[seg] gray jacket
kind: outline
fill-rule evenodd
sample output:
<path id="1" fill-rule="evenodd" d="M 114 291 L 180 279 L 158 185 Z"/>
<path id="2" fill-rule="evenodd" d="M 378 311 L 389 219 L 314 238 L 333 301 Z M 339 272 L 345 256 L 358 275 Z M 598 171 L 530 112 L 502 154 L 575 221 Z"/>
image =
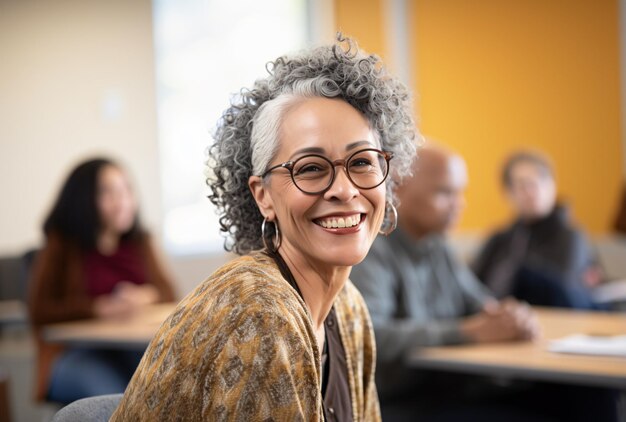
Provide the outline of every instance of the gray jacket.
<path id="1" fill-rule="evenodd" d="M 456 259 L 443 236 L 433 236 L 420 241 L 415 241 L 399 228 L 387 237 L 379 236 L 364 261 L 353 268 L 350 278 L 362 294 L 368 306 L 375 329 L 379 361 L 388 362 L 396 360 L 417 347 L 461 343 L 465 340 L 459 330 L 459 319 L 480 311 L 490 294 L 467 267 Z"/>

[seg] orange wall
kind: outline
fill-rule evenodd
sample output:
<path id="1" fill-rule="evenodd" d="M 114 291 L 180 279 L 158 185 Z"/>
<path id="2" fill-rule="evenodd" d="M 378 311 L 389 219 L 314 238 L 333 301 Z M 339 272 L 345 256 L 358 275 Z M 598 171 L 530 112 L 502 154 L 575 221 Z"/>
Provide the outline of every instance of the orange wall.
<path id="1" fill-rule="evenodd" d="M 358 41 L 359 47 L 371 53 L 379 54 L 384 60 L 386 43 L 385 30 L 383 22 L 383 0 L 335 0 L 335 21 L 338 31 L 350 36 Z"/>
<path id="2" fill-rule="evenodd" d="M 483 0 L 471 2 L 466 0 L 414 0 L 408 11 L 413 79 L 416 83 L 416 109 L 421 128 L 425 134 L 453 147 L 466 157 L 470 172 L 470 186 L 467 193 L 468 205 L 461 227 L 465 229 L 488 229 L 507 220 L 511 216 L 498 183 L 500 164 L 507 154 L 518 147 L 531 147 L 543 150 L 554 159 L 561 196 L 573 207 L 575 218 L 587 229 L 594 232 L 607 231 L 613 215 L 622 178 L 622 151 L 620 117 L 619 45 L 617 0 L 561 0 L 545 1 Z M 366 49 L 385 55 L 385 30 L 381 14 L 383 1 L 337 0 L 337 26 L 356 37 Z"/>

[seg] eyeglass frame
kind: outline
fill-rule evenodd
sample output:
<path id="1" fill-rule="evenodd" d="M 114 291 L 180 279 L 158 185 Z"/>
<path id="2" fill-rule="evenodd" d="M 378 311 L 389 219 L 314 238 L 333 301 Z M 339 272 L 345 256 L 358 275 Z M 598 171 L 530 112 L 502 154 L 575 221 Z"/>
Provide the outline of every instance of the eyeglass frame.
<path id="1" fill-rule="evenodd" d="M 348 180 L 356 187 L 360 189 L 367 190 L 373 189 L 381 185 L 388 177 L 390 168 L 389 163 L 394 156 L 393 152 L 380 150 L 375 148 L 367 148 L 356 151 L 346 158 L 332 161 L 329 158 L 319 154 L 306 154 L 294 160 L 290 160 L 274 166 L 265 171 L 260 177 L 263 179 L 274 170 L 281 168 L 285 168 L 288 169 L 293 183 L 302 193 L 313 195 L 318 195 L 327 192 L 332 186 L 335 180 L 337 174 L 335 168 L 338 166 L 342 166 L 346 173 Z M 387 165 L 385 175 L 379 183 L 371 187 L 361 187 L 353 180 L 347 167 L 347 163 L 355 156 L 366 151 L 373 151 L 378 153 L 384 157 Z M 332 170 L 332 176 L 328 185 L 322 190 L 314 192 L 309 192 L 302 189 L 296 181 L 293 172 L 294 164 L 299 161 L 308 157 L 318 157 L 330 163 Z"/>

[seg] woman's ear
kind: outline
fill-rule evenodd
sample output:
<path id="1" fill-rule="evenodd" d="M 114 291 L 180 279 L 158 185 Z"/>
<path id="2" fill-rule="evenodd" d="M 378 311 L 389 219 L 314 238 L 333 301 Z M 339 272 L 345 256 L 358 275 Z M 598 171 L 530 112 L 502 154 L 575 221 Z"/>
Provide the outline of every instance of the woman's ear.
<path id="1" fill-rule="evenodd" d="M 273 201 L 266 185 L 260 176 L 250 176 L 248 183 L 251 192 L 262 215 L 270 221 L 275 220 L 275 214 Z"/>

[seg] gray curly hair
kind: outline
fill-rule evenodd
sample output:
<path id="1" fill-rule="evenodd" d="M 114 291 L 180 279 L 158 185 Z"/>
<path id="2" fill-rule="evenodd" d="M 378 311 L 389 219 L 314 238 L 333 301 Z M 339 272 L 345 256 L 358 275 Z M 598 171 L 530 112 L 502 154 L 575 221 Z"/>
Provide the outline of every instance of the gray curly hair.
<path id="1" fill-rule="evenodd" d="M 226 234 L 225 249 L 241 254 L 264 248 L 261 230 L 263 218 L 248 187 L 249 176 L 264 174 L 279 148 L 279 133 L 282 120 L 289 109 L 304 99 L 314 97 L 341 98 L 358 110 L 367 118 L 382 149 L 395 154 L 391 164 L 392 175 L 387 179 L 387 198 L 394 203 L 393 188 L 402 177 L 411 174 L 411 164 L 416 155 L 418 133 L 412 117 L 411 100 L 407 89 L 400 81 L 388 75 L 376 55 L 368 55 L 359 50 L 355 42 L 339 35 L 335 44 L 280 57 L 267 65 L 269 76 L 256 81 L 251 89 L 243 89 L 223 114 L 214 133 L 215 143 L 210 147 L 206 183 L 211 188 L 210 200 L 217 207 L 221 231 Z"/>

